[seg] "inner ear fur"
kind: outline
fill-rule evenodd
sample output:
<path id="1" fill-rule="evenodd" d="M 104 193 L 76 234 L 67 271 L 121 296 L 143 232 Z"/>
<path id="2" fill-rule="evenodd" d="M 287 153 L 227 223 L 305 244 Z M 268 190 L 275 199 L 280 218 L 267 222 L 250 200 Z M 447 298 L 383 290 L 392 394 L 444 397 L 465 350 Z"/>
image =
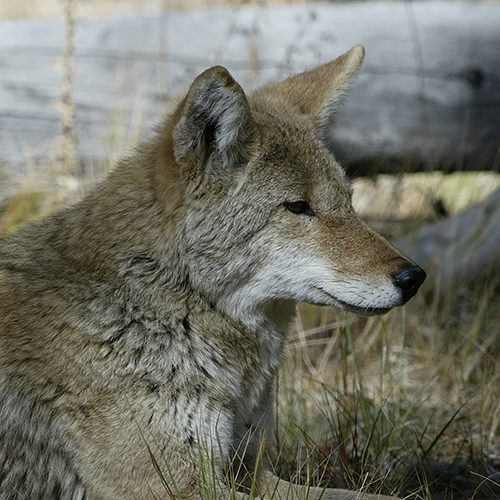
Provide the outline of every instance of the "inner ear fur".
<path id="1" fill-rule="evenodd" d="M 182 110 L 180 118 L 173 131 L 174 145 L 174 153 L 177 160 L 183 160 L 194 154 L 202 169 L 211 154 L 216 153 L 225 167 L 233 166 L 246 161 L 247 144 L 253 137 L 255 130 L 247 99 L 241 87 L 224 67 L 217 66 L 207 70 L 197 77 L 192 84 L 186 97 L 181 105 Z"/>
<path id="2" fill-rule="evenodd" d="M 283 81 L 267 86 L 256 92 L 256 95 L 274 103 L 276 109 L 280 109 L 289 114 L 298 115 L 311 121 L 318 130 L 321 136 L 325 137 L 327 129 L 361 65 L 364 57 L 364 48 L 360 46 L 355 46 L 347 52 L 331 62 L 322 65 L 312 70 L 295 75 Z"/>

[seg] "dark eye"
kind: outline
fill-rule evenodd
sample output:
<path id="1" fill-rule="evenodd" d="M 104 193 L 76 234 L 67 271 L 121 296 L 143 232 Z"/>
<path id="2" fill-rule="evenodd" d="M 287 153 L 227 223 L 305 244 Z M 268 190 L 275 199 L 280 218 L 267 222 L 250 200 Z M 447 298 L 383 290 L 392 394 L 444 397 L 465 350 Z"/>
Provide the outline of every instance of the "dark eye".
<path id="1" fill-rule="evenodd" d="M 307 201 L 303 200 L 292 202 L 285 202 L 284 205 L 286 209 L 295 214 L 302 215 L 315 216 L 315 213 Z"/>

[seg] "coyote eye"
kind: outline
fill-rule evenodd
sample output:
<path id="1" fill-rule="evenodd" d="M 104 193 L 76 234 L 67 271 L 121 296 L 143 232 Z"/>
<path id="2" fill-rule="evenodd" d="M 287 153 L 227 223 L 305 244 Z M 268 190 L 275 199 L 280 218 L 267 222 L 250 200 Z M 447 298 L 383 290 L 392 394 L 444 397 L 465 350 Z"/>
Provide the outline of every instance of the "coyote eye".
<path id="1" fill-rule="evenodd" d="M 307 201 L 303 200 L 292 202 L 286 202 L 284 205 L 286 209 L 295 214 L 302 215 L 314 216 L 315 214 L 314 210 L 311 207 Z"/>

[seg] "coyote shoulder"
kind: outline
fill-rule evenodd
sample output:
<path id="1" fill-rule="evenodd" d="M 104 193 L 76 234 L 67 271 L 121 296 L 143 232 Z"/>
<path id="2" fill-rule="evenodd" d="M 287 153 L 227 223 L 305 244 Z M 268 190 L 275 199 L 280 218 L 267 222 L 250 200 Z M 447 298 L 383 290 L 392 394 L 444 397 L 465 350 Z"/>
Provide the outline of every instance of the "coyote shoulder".
<path id="1" fill-rule="evenodd" d="M 332 114 L 363 59 L 363 49 L 357 46 L 334 61 L 246 95 L 226 69 L 214 66 L 196 78 L 184 99 L 164 121 L 155 136 L 118 165 L 108 178 L 81 202 L 25 228 L 0 243 L 0 499 L 67 500 L 247 498 L 246 482 L 250 477 L 259 496 L 269 498 L 351 499 L 376 497 L 346 491 L 299 487 L 282 481 L 260 468 L 272 435 L 273 386 L 288 328 L 298 301 L 344 308 L 363 314 L 383 313 L 413 297 L 426 274 L 368 227 L 352 211 L 350 186 L 340 166 L 324 144 Z M 203 467 L 207 466 L 214 477 L 207 481 Z"/>

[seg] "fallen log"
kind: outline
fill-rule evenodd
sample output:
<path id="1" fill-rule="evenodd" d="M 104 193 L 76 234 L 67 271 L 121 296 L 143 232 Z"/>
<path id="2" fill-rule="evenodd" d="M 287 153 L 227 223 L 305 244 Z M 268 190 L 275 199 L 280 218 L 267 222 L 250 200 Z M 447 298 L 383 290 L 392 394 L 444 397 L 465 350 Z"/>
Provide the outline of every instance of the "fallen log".
<path id="1" fill-rule="evenodd" d="M 334 58 L 355 44 L 363 44 L 367 51 L 365 63 L 350 97 L 338 116 L 331 138 L 332 146 L 351 174 L 368 175 L 377 172 L 411 171 L 433 169 L 498 170 L 500 159 L 500 70 L 498 64 L 500 45 L 500 4 L 433 1 L 429 2 L 377 2 L 332 4 L 312 3 L 289 6 L 252 6 L 172 13 L 162 16 L 85 20 L 77 23 L 75 44 L 78 67 L 74 93 L 79 160 L 88 164 L 121 155 L 144 131 L 144 124 L 156 121 L 167 98 L 182 91 L 194 75 L 213 64 L 225 64 L 247 89 Z M 0 23 L 0 163 L 14 165 L 11 171 L 23 172 L 28 158 L 35 160 L 48 157 L 52 140 L 59 132 L 59 113 L 52 103 L 58 99 L 62 77 L 56 70 L 64 45 L 63 21 L 10 21 Z"/>
<path id="2" fill-rule="evenodd" d="M 425 226 L 419 231 L 399 238 L 393 242 L 397 247 L 420 264 L 427 272 L 429 276 L 427 286 L 445 296 L 452 290 L 457 291 L 461 288 L 496 279 L 498 285 L 500 273 L 500 189 L 492 193 L 482 202 L 456 215 Z"/>

